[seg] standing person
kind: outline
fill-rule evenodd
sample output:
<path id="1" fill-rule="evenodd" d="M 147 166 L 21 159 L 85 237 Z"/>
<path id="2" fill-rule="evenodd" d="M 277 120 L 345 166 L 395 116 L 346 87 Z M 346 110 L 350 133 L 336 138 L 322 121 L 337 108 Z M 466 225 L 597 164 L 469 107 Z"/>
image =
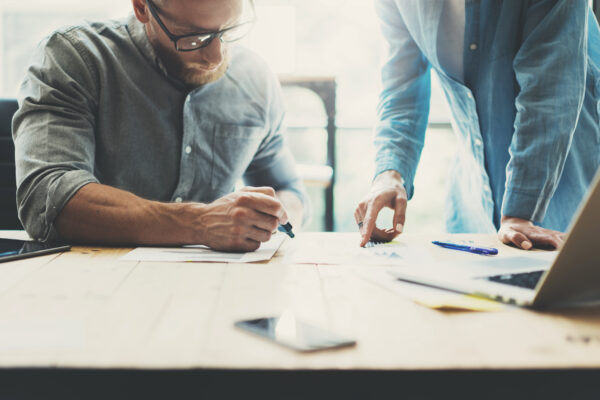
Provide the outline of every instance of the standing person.
<path id="1" fill-rule="evenodd" d="M 217 250 L 244 251 L 253 250 L 268 239 L 279 224 L 300 223 L 308 205 L 303 186 L 295 170 L 293 158 L 284 141 L 282 93 L 276 78 L 256 55 L 240 46 L 229 46 L 248 32 L 254 20 L 254 4 L 248 0 L 132 0 L 133 13 L 127 20 L 97 22 L 63 29 L 52 34 L 38 47 L 21 89 L 20 107 L 13 120 L 17 176 L 17 199 L 20 218 L 30 236 L 43 241 L 60 239 L 77 242 L 149 244 L 204 244 Z M 235 182 L 242 178 L 251 187 L 233 193 Z"/>
<path id="2" fill-rule="evenodd" d="M 380 119 L 375 133 L 376 159 L 376 174 L 370 191 L 354 212 L 361 234 L 361 245 L 365 245 L 369 239 L 390 240 L 403 231 L 407 202 L 414 194 L 413 182 L 424 141 L 429 109 L 431 69 L 436 71 L 451 108 L 458 140 L 458 151 L 448 177 L 448 194 L 446 206 L 446 225 L 449 232 L 497 232 L 500 239 L 524 249 L 537 245 L 560 247 L 570 220 L 600 165 L 600 33 L 597 22 L 586 0 L 492 1 L 376 0 L 376 7 L 390 51 L 382 72 L 383 88 L 378 109 Z M 393 227 L 385 230 L 376 227 L 376 217 L 383 206 L 394 209 Z"/>

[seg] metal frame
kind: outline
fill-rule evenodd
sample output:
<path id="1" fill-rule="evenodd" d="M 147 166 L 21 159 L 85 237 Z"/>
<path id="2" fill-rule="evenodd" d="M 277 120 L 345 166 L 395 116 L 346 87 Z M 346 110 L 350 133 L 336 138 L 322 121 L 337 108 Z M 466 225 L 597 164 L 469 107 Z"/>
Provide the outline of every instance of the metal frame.
<path id="1" fill-rule="evenodd" d="M 295 86 L 307 89 L 315 93 L 322 101 L 327 117 L 327 123 L 326 127 L 327 135 L 327 157 L 326 164 L 332 168 L 331 184 L 325 190 L 325 231 L 331 232 L 335 230 L 334 215 L 334 191 L 336 179 L 336 135 L 337 131 L 336 120 L 336 99 L 337 83 L 334 77 L 317 77 L 313 78 L 299 77 L 294 77 L 290 78 L 282 78 L 281 82 L 283 86 Z"/>
<path id="2" fill-rule="evenodd" d="M 159 15 L 161 12 L 151 0 L 146 0 L 146 3 L 150 12 L 160 27 L 163 31 L 173 43 L 176 51 L 183 52 L 187 52 L 199 50 L 208 46 L 215 38 L 219 38 L 222 41 L 227 42 L 231 42 L 239 40 L 243 38 L 243 36 L 229 41 L 223 39 L 224 34 L 234 29 L 251 24 L 254 24 L 256 17 L 255 8 L 253 0 L 250 0 L 252 10 L 253 18 L 250 20 L 222 30 L 212 32 L 194 33 L 183 35 L 175 35 L 171 32 L 169 30 L 163 22 Z M 196 47 L 188 49 L 180 48 L 179 42 L 184 39 L 190 38 L 197 39 L 204 36 L 207 39 L 201 39 L 202 41 L 200 45 Z"/>

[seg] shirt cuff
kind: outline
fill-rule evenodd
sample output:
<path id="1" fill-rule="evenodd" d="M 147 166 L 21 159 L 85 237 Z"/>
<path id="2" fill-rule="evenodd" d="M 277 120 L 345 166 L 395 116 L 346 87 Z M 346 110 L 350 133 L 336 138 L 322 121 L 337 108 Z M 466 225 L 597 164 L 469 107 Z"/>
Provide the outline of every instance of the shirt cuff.
<path id="1" fill-rule="evenodd" d="M 59 178 L 50 183 L 46 197 L 46 210 L 42 217 L 44 237 L 38 238 L 44 242 L 60 240 L 60 236 L 54 224 L 56 218 L 66 205 L 79 189 L 89 183 L 100 183 L 92 174 L 87 171 L 81 170 L 74 170 L 63 173 Z"/>
<path id="2" fill-rule="evenodd" d="M 294 182 L 288 186 L 276 189 L 277 191 L 282 190 L 289 191 L 293 193 L 298 197 L 301 202 L 303 206 L 303 211 L 302 226 L 306 225 L 312 217 L 312 208 L 310 200 L 305 190 L 303 183 L 299 180 L 296 182 Z"/>
<path id="3" fill-rule="evenodd" d="M 293 192 L 300 200 L 303 206 L 303 226 L 311 219 L 312 209 L 309 198 L 306 192 L 304 185 L 298 175 L 297 175 L 294 162 L 286 157 L 280 157 L 274 163 L 265 168 L 244 173 L 244 183 L 249 186 L 267 186 L 271 187 L 276 191 L 284 190 Z"/>
<path id="4" fill-rule="evenodd" d="M 550 202 L 550 199 L 546 199 L 538 194 L 525 193 L 511 190 L 507 190 L 504 195 L 502 210 L 502 216 L 507 216 L 525 219 L 537 223 L 541 223 L 543 220 Z"/>
<path id="5" fill-rule="evenodd" d="M 376 158 L 374 179 L 375 178 L 382 173 L 389 170 L 395 170 L 400 174 L 404 181 L 404 186 L 407 193 L 407 199 L 409 200 L 413 197 L 414 191 L 414 171 L 415 169 L 414 164 L 395 153 L 391 152 L 379 153 Z"/>

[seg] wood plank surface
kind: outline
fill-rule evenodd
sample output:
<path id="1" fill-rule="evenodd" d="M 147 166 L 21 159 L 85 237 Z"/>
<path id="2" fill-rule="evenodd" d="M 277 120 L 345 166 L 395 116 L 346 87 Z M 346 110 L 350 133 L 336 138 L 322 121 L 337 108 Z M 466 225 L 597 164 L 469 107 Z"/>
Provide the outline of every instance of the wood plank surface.
<path id="1" fill-rule="evenodd" d="M 332 251 L 358 241 L 357 234 L 323 233 L 300 233 L 296 239 L 286 241 L 272 261 L 254 264 L 125 262 L 118 260 L 129 248 L 75 247 L 69 252 L 0 264 L 0 367 L 52 367 L 178 369 L 195 368 L 307 370 L 326 369 L 408 370 L 600 367 L 600 309 L 587 309 L 540 312 L 508 307 L 496 312 L 444 312 L 423 307 L 363 277 L 386 266 L 290 264 L 290 255 L 312 243 L 325 243 Z M 276 315 L 288 311 L 300 318 L 355 338 L 359 344 L 353 348 L 303 354 L 288 350 L 234 328 L 234 322 L 242 319 Z M 454 239 L 475 239 L 479 244 L 499 247 L 501 255 L 522 254 L 520 250 L 499 244 L 494 235 L 453 236 Z M 425 235 L 404 235 L 400 239 L 408 245 L 423 245 L 433 239 Z M 440 262 L 445 262 L 460 255 L 431 246 L 431 255 Z M 1 237 L 15 237 L 13 232 L 0 232 Z"/>

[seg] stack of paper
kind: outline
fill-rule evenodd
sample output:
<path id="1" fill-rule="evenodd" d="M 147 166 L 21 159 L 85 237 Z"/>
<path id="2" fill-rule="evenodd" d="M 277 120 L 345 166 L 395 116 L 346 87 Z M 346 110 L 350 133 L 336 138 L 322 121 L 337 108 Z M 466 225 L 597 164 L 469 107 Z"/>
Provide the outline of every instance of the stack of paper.
<path id="1" fill-rule="evenodd" d="M 241 253 L 220 252 L 212 250 L 207 247 L 202 245 L 166 248 L 164 247 L 140 247 L 133 250 L 120 258 L 122 261 L 167 262 L 212 262 L 245 263 L 270 260 L 281 245 L 287 236 L 283 234 L 275 234 L 270 241 L 262 244 L 259 249 L 253 252 Z"/>

